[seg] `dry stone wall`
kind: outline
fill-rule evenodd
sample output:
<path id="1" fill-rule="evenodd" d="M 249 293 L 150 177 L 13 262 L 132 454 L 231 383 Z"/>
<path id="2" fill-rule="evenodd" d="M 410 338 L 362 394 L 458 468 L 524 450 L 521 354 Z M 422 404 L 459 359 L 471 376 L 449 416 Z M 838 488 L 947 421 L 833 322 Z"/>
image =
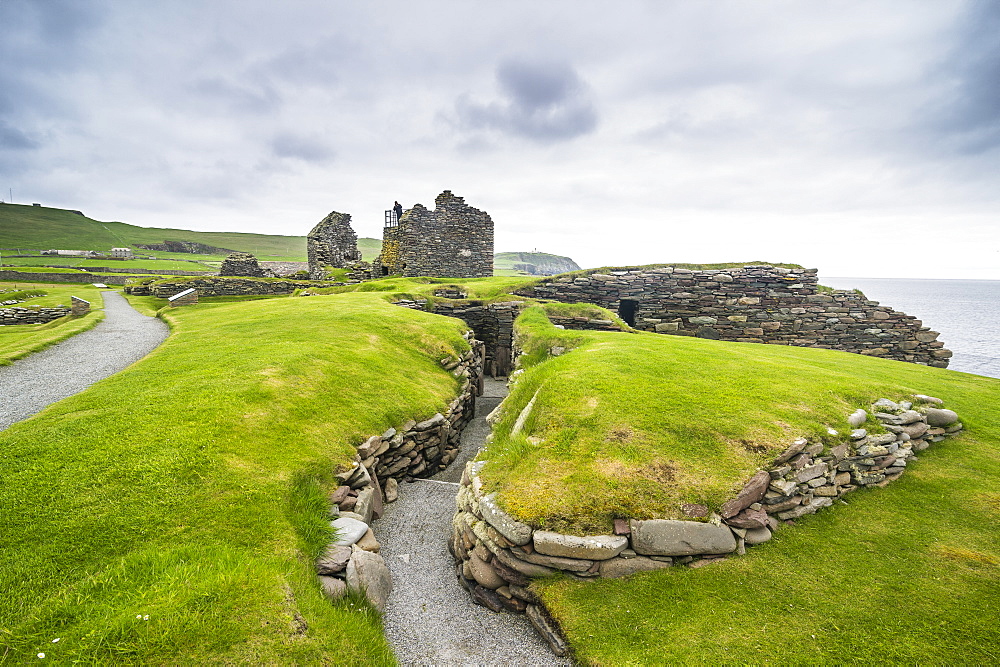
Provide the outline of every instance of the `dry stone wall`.
<path id="1" fill-rule="evenodd" d="M 339 283 L 287 280 L 256 280 L 248 278 L 230 277 L 206 277 L 182 281 L 163 281 L 159 282 L 145 281 L 126 286 L 124 293 L 139 296 L 154 296 L 160 298 L 167 298 L 192 287 L 197 290 L 200 296 L 238 296 L 261 295 L 287 295 L 299 289 L 343 284 Z"/>
<path id="2" fill-rule="evenodd" d="M 13 282 L 88 283 L 100 283 L 118 285 L 126 285 L 130 277 L 123 275 L 119 276 L 105 275 L 99 275 L 85 272 L 73 273 L 59 273 L 27 272 L 7 270 L 0 270 L 0 281 Z"/>
<path id="3" fill-rule="evenodd" d="M 516 292 L 522 296 L 566 302 L 584 302 L 598 304 L 618 313 L 627 322 L 639 330 L 741 342 L 769 343 L 834 349 L 946 368 L 952 353 L 915 317 L 893 310 L 852 291 L 819 292 L 816 269 L 790 269 L 768 266 L 748 266 L 734 269 L 693 271 L 674 267 L 621 269 L 560 276 Z"/>
<path id="4" fill-rule="evenodd" d="M 902 476 L 919 452 L 963 430 L 956 413 L 943 408 L 941 399 L 917 394 L 909 401 L 899 403 L 880 398 L 868 410 L 860 409 L 847 418 L 853 430 L 835 446 L 798 438 L 767 469 L 757 472 L 738 494 L 715 512 L 702 505 L 686 505 L 679 509 L 686 519 L 615 519 L 606 534 L 581 536 L 541 530 L 517 520 L 502 509 L 495 493 L 485 493 L 479 474 L 485 461 L 468 463 L 458 495 L 449 547 L 457 562 L 457 578 L 478 603 L 498 611 L 525 612 L 541 604 L 527 587 L 532 579 L 560 572 L 579 579 L 614 578 L 681 565 L 700 567 L 733 555 L 742 555 L 747 547 L 770 541 L 773 532 L 834 503 L 839 497 L 863 487 L 883 487 Z"/>
<path id="5" fill-rule="evenodd" d="M 54 307 L 20 307 L 0 308 L 0 325 L 39 324 L 47 323 L 65 316 L 71 314 L 71 308 L 62 306 Z"/>
<path id="6" fill-rule="evenodd" d="M 307 236 L 307 253 L 310 278 L 321 281 L 325 276 L 325 267 L 343 268 L 354 262 L 361 261 L 361 254 L 357 246 L 357 236 L 350 224 L 351 218 L 350 214 L 333 211 L 315 226 Z"/>
<path id="7" fill-rule="evenodd" d="M 256 257 L 252 253 L 238 252 L 233 252 L 226 257 L 221 266 L 219 273 L 220 276 L 257 277 L 274 277 L 274 273 L 270 270 L 261 268 Z"/>
<path id="8" fill-rule="evenodd" d="M 441 359 L 441 365 L 462 381 L 462 389 L 446 410 L 420 422 L 413 420 L 378 435 L 374 435 L 358 445 L 353 466 L 337 475 L 341 483 L 331 495 L 331 526 L 338 531 L 338 539 L 329 544 L 316 562 L 316 571 L 326 595 L 334 599 L 344 596 L 350 590 L 365 594 L 375 607 L 382 611 L 392 586 L 391 577 L 380 552 L 380 546 L 369 526 L 383 514 L 385 504 L 396 500 L 398 479 L 433 475 L 447 467 L 458 456 L 461 433 L 474 415 L 476 397 L 481 393 L 484 356 L 484 346 L 469 333 L 467 337 L 472 348 L 460 358 Z"/>

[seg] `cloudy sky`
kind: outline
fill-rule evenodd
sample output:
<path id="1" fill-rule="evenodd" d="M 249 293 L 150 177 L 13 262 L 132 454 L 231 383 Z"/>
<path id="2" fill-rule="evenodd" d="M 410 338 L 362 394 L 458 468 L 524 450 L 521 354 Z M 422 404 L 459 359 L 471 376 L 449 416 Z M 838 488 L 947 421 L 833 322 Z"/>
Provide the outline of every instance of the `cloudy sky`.
<path id="1" fill-rule="evenodd" d="M 407 207 L 450 189 L 491 214 L 496 226 L 496 250 L 532 250 L 569 255 L 583 265 L 763 260 L 801 263 L 830 276 L 1000 278 L 1000 1 L 678 1 L 280 1 L 0 0 L 0 188 L 4 199 L 84 210 L 91 217 L 148 226 L 303 235 L 331 210 L 351 213 L 358 235 L 380 237 L 383 213 L 396 198 Z"/>

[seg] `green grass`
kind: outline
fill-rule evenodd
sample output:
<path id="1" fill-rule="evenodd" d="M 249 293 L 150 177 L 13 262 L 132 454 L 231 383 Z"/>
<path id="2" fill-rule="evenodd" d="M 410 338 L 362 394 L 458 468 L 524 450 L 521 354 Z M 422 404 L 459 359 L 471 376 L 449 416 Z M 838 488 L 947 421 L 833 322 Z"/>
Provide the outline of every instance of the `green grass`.
<path id="1" fill-rule="evenodd" d="M 568 637 L 576 658 L 584 664 L 830 664 L 883 662 L 992 664 L 999 660 L 1000 632 L 988 612 L 1000 596 L 1000 380 L 834 351 L 713 341 L 679 337 L 556 330 L 548 326 L 537 307 L 526 312 L 517 325 L 528 368 L 515 384 L 491 445 L 482 457 L 490 461 L 482 474 L 487 487 L 500 490 L 502 504 L 523 521 L 570 532 L 609 532 L 611 516 L 676 517 L 680 502 L 704 502 L 715 509 L 797 434 L 821 437 L 827 425 L 847 432 L 846 414 L 880 397 L 901 398 L 913 393 L 937 395 L 960 414 L 968 432 L 925 451 L 900 480 L 887 488 L 855 492 L 834 506 L 777 533 L 772 542 L 750 549 L 747 556 L 695 570 L 679 567 L 622 580 L 589 581 L 555 578 L 534 585 Z M 538 397 L 524 437 L 509 437 L 512 421 L 537 390 Z M 547 358 L 547 349 L 556 344 L 576 348 L 561 357 Z"/>
<path id="2" fill-rule="evenodd" d="M 393 661 L 376 615 L 357 604 L 324 601 L 312 571 L 312 559 L 328 538 L 325 495 L 335 486 L 334 472 L 353 452 L 352 444 L 412 417 L 424 417 L 444 408 L 457 391 L 457 380 L 436 364 L 443 355 L 464 352 L 463 323 L 385 304 L 378 294 L 346 294 L 337 296 L 213 303 L 168 310 L 173 335 L 144 360 L 0 434 L 0 639 L 13 663 L 28 661 L 40 650 L 57 662 L 386 664 Z"/>
<path id="3" fill-rule="evenodd" d="M 169 228 L 145 228 L 118 222 L 102 222 L 61 209 L 10 204 L 5 204 L 0 207 L 0 247 L 35 249 L 74 249 L 107 251 L 114 247 L 132 247 L 136 244 L 162 243 L 166 240 L 189 241 L 226 249 L 253 253 L 260 259 L 279 259 L 304 262 L 306 256 L 305 237 L 225 232 L 201 232 Z"/>
<path id="4" fill-rule="evenodd" d="M 312 294 L 337 294 L 351 292 L 382 292 L 390 300 L 423 298 L 433 301 L 435 290 L 450 286 L 457 287 L 468 294 L 468 299 L 483 301 L 512 300 L 524 300 L 524 298 L 511 296 L 510 292 L 530 283 L 534 279 L 514 276 L 506 277 L 498 276 L 486 278 L 460 279 L 448 278 L 429 278 L 425 277 L 407 278 L 394 276 L 378 280 L 369 281 L 354 285 L 324 288 L 310 288 L 306 291 Z"/>
<path id="5" fill-rule="evenodd" d="M 166 272 L 174 270 L 193 271 L 212 271 L 218 269 L 206 263 L 165 259 L 136 259 L 132 260 L 88 259 L 69 257 L 47 256 L 2 258 L 3 264 L 21 267 L 43 267 L 53 265 L 61 267 L 77 267 L 81 268 L 96 267 L 123 268 L 121 269 L 138 268 L 156 270 Z M 194 257 L 207 257 L 201 254 Z"/>
<path id="6" fill-rule="evenodd" d="M 70 296 L 76 296 L 91 302 L 91 312 L 82 318 L 65 317 L 45 324 L 0 326 L 0 366 L 7 365 L 32 353 L 39 351 L 93 327 L 104 318 L 103 299 L 98 289 L 88 284 L 41 284 L 0 282 L 0 290 L 9 290 L 0 292 L 0 301 L 20 293 L 43 293 L 45 296 L 34 296 L 16 306 L 37 305 L 45 307 L 70 304 Z"/>

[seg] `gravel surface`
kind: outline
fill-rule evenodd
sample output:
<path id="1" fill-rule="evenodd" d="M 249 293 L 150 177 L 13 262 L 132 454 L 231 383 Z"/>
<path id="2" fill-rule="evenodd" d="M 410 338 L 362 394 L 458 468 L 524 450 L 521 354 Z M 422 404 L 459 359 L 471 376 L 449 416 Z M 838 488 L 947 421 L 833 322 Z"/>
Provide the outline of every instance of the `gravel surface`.
<path id="1" fill-rule="evenodd" d="M 435 478 L 399 484 L 399 500 L 387 506 L 385 515 L 372 527 L 393 577 L 393 589 L 389 597 L 384 617 L 386 636 L 402 665 L 571 665 L 570 661 L 555 657 L 544 640 L 538 636 L 524 614 L 496 613 L 476 604 L 457 581 L 454 560 L 446 548 L 459 480 L 466 461 L 474 457 L 490 429 L 484 419 L 506 394 L 506 383 L 487 378 L 484 395 L 477 399 L 476 417 L 463 432 L 460 457 Z"/>
<path id="2" fill-rule="evenodd" d="M 39 412 L 49 405 L 79 392 L 96 382 L 122 370 L 145 356 L 159 345 L 169 335 L 169 329 L 165 323 L 158 319 L 141 315 L 130 306 L 123 296 L 114 291 L 103 291 L 105 319 L 92 329 L 74 336 L 56 345 L 0 368 L 0 430 Z"/>

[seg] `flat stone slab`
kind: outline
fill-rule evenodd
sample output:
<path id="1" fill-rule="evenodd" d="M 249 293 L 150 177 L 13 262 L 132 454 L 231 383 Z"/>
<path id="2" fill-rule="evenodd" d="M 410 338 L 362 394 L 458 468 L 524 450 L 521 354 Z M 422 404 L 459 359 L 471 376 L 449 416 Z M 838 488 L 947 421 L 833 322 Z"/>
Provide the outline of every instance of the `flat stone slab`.
<path id="1" fill-rule="evenodd" d="M 671 567 L 671 562 L 655 560 L 641 556 L 627 559 L 621 558 L 602 562 L 599 569 L 600 576 L 606 578 L 618 578 L 630 576 L 640 572 L 654 571 Z"/>
<path id="2" fill-rule="evenodd" d="M 532 540 L 532 528 L 528 525 L 518 521 L 499 508 L 496 502 L 496 493 L 491 493 L 481 498 L 479 502 L 480 511 L 484 520 L 494 528 L 502 535 L 516 545 L 523 546 Z"/>
<path id="3" fill-rule="evenodd" d="M 334 520 L 329 524 L 338 531 L 340 538 L 336 541 L 332 543 L 332 546 L 345 546 L 349 547 L 354 544 L 364 536 L 369 531 L 369 526 L 365 522 L 349 517 L 342 516 Z"/>
<path id="4" fill-rule="evenodd" d="M 736 538 L 728 527 L 699 522 L 658 519 L 651 520 L 632 520 L 630 524 L 632 532 L 632 547 L 638 554 L 647 555 L 680 556 L 706 554 L 724 554 L 734 552 L 737 548 Z"/>
<path id="5" fill-rule="evenodd" d="M 610 535 L 588 536 L 581 537 L 540 530 L 533 533 L 534 550 L 544 555 L 575 559 L 594 560 L 604 560 L 615 557 L 628 546 L 628 539 L 623 536 Z"/>

